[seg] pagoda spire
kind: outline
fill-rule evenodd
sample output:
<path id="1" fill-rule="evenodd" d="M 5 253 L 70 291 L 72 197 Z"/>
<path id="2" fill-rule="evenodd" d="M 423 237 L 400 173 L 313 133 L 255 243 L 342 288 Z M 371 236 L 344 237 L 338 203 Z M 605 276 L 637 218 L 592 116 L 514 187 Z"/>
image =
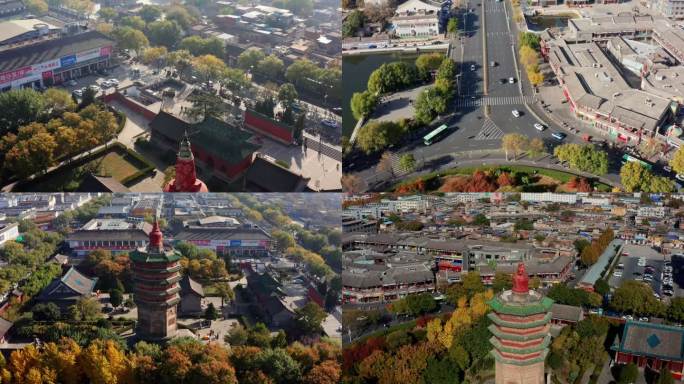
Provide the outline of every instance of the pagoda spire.
<path id="1" fill-rule="evenodd" d="M 182 139 L 180 140 L 175 167 L 175 178 L 163 187 L 164 192 L 208 192 L 208 188 L 206 187 L 205 183 L 198 179 L 196 173 L 196 166 L 191 144 L 187 130 L 186 130 Z"/>
<path id="2" fill-rule="evenodd" d="M 160 229 L 159 224 L 157 219 L 155 218 L 152 229 L 149 235 L 149 250 L 160 254 L 163 250 L 163 235 Z"/>
<path id="3" fill-rule="evenodd" d="M 524 264 L 522 262 L 518 264 L 517 272 L 513 277 L 513 283 L 512 292 L 520 294 L 525 294 L 529 292 L 529 277 L 526 271 Z"/>

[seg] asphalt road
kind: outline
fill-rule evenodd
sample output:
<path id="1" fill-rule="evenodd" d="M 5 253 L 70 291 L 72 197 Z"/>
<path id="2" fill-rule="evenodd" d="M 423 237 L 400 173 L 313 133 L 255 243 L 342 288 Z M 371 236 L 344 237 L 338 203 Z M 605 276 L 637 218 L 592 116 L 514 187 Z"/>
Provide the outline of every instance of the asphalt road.
<path id="1" fill-rule="evenodd" d="M 454 100 L 452 108 L 453 113 L 442 122 L 450 126 L 450 132 L 441 139 L 430 146 L 422 144 L 422 136 L 429 132 L 430 128 L 415 133 L 391 149 L 398 156 L 411 152 L 416 159 L 434 159 L 463 152 L 483 150 L 488 151 L 501 149 L 501 138 L 507 133 L 519 133 L 531 138 L 541 137 L 548 152 L 552 153 L 555 146 L 569 142 L 583 142 L 579 136 L 569 135 L 562 143 L 550 135 L 559 129 L 550 128 L 547 122 L 537 120 L 525 107 L 518 82 L 512 45 L 516 31 L 509 28 L 507 15 L 512 14 L 506 2 L 493 0 L 471 0 L 465 7 L 454 11 L 460 22 L 461 36 L 452 40 L 451 59 L 458 63 L 457 88 L 458 95 Z M 345 173 L 355 173 L 372 185 L 378 177 L 375 169 L 379 156 L 357 156 L 344 164 Z M 483 12 L 486 13 L 487 47 L 488 63 L 483 62 L 483 35 L 482 22 Z M 489 65 L 487 96 L 484 93 L 484 65 Z M 542 133 L 533 127 L 537 121 L 546 127 Z M 490 114 L 486 117 L 484 104 L 490 105 Z M 512 113 L 514 109 L 520 112 L 520 117 L 514 117 Z M 512 84 L 507 81 L 511 76 L 516 81 Z M 526 95 L 526 100 L 531 102 L 532 96 Z M 506 79 L 505 84 L 500 83 L 502 79 Z M 491 66 L 492 61 L 496 62 L 495 66 Z"/>

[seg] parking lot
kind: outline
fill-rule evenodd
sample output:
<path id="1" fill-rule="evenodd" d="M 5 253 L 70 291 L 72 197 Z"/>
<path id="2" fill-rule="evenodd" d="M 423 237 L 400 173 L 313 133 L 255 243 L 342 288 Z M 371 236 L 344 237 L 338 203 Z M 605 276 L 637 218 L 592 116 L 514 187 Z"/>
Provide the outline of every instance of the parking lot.
<path id="1" fill-rule="evenodd" d="M 650 284 L 654 292 L 663 298 L 669 297 L 663 294 L 663 284 L 662 277 L 666 262 L 670 262 L 670 256 L 664 255 L 651 247 L 629 244 L 623 248 L 619 261 L 609 280 L 609 284 L 612 288 L 616 288 L 620 286 L 624 280 L 634 280 L 643 281 Z M 684 285 L 684 277 L 681 273 L 684 268 L 684 256 L 679 257 L 674 257 L 672 263 L 673 272 L 672 274 L 674 283 L 672 284 L 674 293 L 671 297 L 680 296 L 684 294 L 681 287 Z M 651 271 L 652 280 L 645 276 L 647 270 Z M 645 258 L 645 265 L 639 265 L 639 258 Z M 622 263 L 622 268 L 617 267 Z M 679 267 L 675 267 L 677 263 Z"/>

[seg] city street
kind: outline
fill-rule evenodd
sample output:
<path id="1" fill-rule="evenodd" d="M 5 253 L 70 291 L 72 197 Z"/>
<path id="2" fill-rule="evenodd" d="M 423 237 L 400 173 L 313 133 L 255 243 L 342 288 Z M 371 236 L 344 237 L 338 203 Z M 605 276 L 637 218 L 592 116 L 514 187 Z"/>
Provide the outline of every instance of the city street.
<path id="1" fill-rule="evenodd" d="M 514 46 L 516 31 L 514 26 L 509 25 L 508 16 L 511 12 L 506 2 L 498 2 L 494 0 L 477 0 L 468 2 L 463 10 L 459 9 L 456 16 L 461 24 L 460 36 L 452 40 L 451 59 L 458 63 L 457 86 L 458 95 L 453 102 L 453 112 L 428 128 L 414 134 L 398 145 L 398 149 L 392 151 L 396 159 L 406 153 L 411 153 L 421 163 L 439 164 L 430 167 L 429 172 L 461 165 L 457 162 L 459 158 L 470 160 L 481 158 L 483 164 L 505 161 L 505 157 L 501 151 L 501 138 L 506 134 L 519 133 L 529 138 L 538 137 L 542 139 L 548 152 L 552 153 L 555 146 L 568 142 L 581 143 L 580 137 L 540 119 L 527 108 L 526 104 L 535 101 L 530 90 L 521 94 L 520 74 L 516 69 L 515 57 L 517 50 Z M 378 158 L 353 160 L 353 165 L 345 165 L 346 172 L 355 172 L 368 183 L 370 189 L 380 180 L 375 168 Z M 429 146 L 422 144 L 422 136 L 442 123 L 450 126 L 450 134 Z M 487 63 L 484 62 L 483 13 L 486 18 L 486 43 Z M 551 134 L 560 130 L 568 135 L 563 141 L 556 140 Z M 555 159 L 548 157 L 540 162 L 550 166 L 558 163 Z M 616 173 L 606 178 L 615 182 L 620 180 Z M 487 152 L 487 157 L 473 156 L 473 152 Z M 533 126 L 538 122 L 546 128 L 541 132 Z M 487 92 L 484 88 L 485 70 L 487 70 Z M 512 110 L 517 110 L 521 116 L 514 117 Z M 511 84 L 509 78 L 515 79 Z M 494 155 L 493 151 L 501 152 Z"/>

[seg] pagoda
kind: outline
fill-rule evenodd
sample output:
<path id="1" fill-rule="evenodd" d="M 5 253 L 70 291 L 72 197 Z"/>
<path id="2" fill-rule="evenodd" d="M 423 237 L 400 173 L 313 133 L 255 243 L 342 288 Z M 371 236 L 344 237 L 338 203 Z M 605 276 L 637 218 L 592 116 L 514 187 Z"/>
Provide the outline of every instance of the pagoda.
<path id="1" fill-rule="evenodd" d="M 149 235 L 149 243 L 147 247 L 140 248 L 130 253 L 134 285 L 134 300 L 137 306 L 138 316 L 137 334 L 140 339 L 151 341 L 164 341 L 174 337 L 177 331 L 176 317 L 177 305 L 180 300 L 180 286 L 181 274 L 180 255 L 175 251 L 164 248 L 162 234 L 156 220 Z"/>
<path id="2" fill-rule="evenodd" d="M 164 192 L 208 192 L 208 189 L 205 183 L 196 177 L 196 167 L 194 157 L 186 130 L 184 137 L 180 143 L 175 168 L 175 178 L 168 182 L 163 189 Z"/>
<path id="3" fill-rule="evenodd" d="M 520 263 L 516 272 L 513 277 L 513 286 L 511 290 L 504 291 L 492 299 L 488 303 L 492 310 L 487 316 L 494 322 L 489 328 L 493 336 L 489 339 L 494 348 L 491 353 L 495 359 L 495 384 L 544 384 L 545 362 L 551 338 L 549 333 L 550 327 L 552 300 L 529 288 L 529 278 L 525 270 L 524 264 Z"/>

